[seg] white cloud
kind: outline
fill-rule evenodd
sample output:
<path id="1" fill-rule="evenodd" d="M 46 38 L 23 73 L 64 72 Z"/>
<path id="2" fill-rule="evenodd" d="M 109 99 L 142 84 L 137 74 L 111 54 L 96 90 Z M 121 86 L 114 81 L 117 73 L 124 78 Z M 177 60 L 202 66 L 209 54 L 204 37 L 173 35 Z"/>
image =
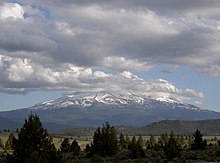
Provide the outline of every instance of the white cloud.
<path id="1" fill-rule="evenodd" d="M 196 69 L 198 72 L 206 74 L 210 76 L 211 77 L 220 77 L 220 65 L 214 65 L 210 64 L 210 65 L 203 67 L 197 67 Z"/>
<path id="2" fill-rule="evenodd" d="M 104 73 L 106 72 L 99 71 L 95 71 L 93 74 L 94 76 L 103 78 L 105 77 L 112 76 L 109 74 Z"/>
<path id="3" fill-rule="evenodd" d="M 220 34 L 219 28 L 220 24 L 218 17 L 220 14 L 217 10 L 209 12 L 212 7 L 217 8 L 220 4 L 215 1 L 209 2 L 205 0 L 198 4 L 191 1 L 170 3 L 170 1 L 130 1 L 126 4 L 124 0 L 114 1 L 76 1 L 50 1 L 30 1 L 29 4 L 5 3 L 0 7 L 0 14 L 5 18 L 11 17 L 16 20 L 0 21 L 1 34 L 0 35 L 0 49 L 6 52 L 9 56 L 13 57 L 19 53 L 21 57 L 27 57 L 38 62 L 44 58 L 52 64 L 57 63 L 67 63 L 80 66 L 93 68 L 95 67 L 106 68 L 115 71 L 146 71 L 158 65 L 170 65 L 177 66 L 186 65 L 196 70 L 199 68 L 204 73 L 210 74 L 207 69 L 212 65 L 220 66 L 219 46 Z M 213 72 L 211 76 L 219 76 L 218 72 Z M 31 2 L 38 5 L 32 7 Z M 215 67 L 212 71 L 218 71 Z M 23 18 L 23 22 L 18 20 Z M 173 6 L 171 10 L 170 5 Z"/>
<path id="4" fill-rule="evenodd" d="M 69 64 L 61 64 L 56 66 L 56 68 L 47 67 L 36 63 L 28 59 L 14 58 L 8 57 L 4 55 L 0 55 L 0 76 L 7 76 L 7 78 L 1 78 L 0 91 L 2 92 L 13 93 L 26 93 L 30 91 L 37 90 L 65 90 L 69 91 L 74 90 L 104 90 L 113 91 L 119 93 L 126 91 L 134 93 L 139 95 L 150 96 L 155 98 L 160 97 L 170 97 L 182 100 L 193 98 L 203 98 L 203 93 L 195 91 L 191 89 L 185 89 L 185 90 L 176 88 L 173 84 L 167 81 L 162 79 L 154 80 L 145 80 L 128 71 L 125 71 L 121 73 L 112 74 L 101 71 L 94 71 L 89 68 L 84 68 Z"/>
<path id="5" fill-rule="evenodd" d="M 153 66 L 152 64 L 144 62 L 141 62 L 136 59 L 126 59 L 123 57 L 119 57 L 116 56 L 112 57 L 106 57 L 103 59 L 102 66 L 108 68 L 109 68 L 113 70 L 120 71 L 131 70 L 129 71 L 133 70 L 137 70 L 144 71 L 151 69 Z"/>
<path id="6" fill-rule="evenodd" d="M 29 62 L 31 62 L 27 59 L 22 59 L 24 60 L 18 59 L 12 59 L 10 62 L 10 66 L 8 67 L 6 71 L 8 71 L 9 76 L 8 77 L 9 80 L 12 81 L 18 82 L 23 81 L 27 78 L 33 73 L 33 69 Z"/>
<path id="7" fill-rule="evenodd" d="M 202 0 L 200 3 L 189 0 L 184 1 L 180 0 L 173 1 L 167 0 L 151 0 L 147 1 L 143 0 L 135 0 L 127 1 L 123 0 L 109 1 L 93 0 L 95 1 L 66 0 L 62 1 L 58 0 L 54 1 L 50 0 L 31 0 L 21 5 L 16 3 L 3 3 L 0 7 L 0 52 L 5 55 L 0 55 L 0 91 L 10 93 L 16 92 L 20 93 L 24 93 L 35 90 L 98 90 L 102 89 L 111 90 L 119 92 L 124 90 L 153 97 L 174 97 L 181 100 L 195 98 L 203 98 L 203 93 L 188 89 L 180 89 L 175 87 L 175 85 L 165 80 L 146 80 L 141 78 L 137 75 L 141 71 L 147 71 L 155 67 L 167 65 L 175 67 L 179 67 L 183 65 L 191 68 L 197 72 L 206 74 L 212 77 L 220 77 L 220 57 L 219 53 L 220 29 L 219 12 L 220 2 L 213 0 Z"/>
<path id="8" fill-rule="evenodd" d="M 75 34 L 75 33 L 68 23 L 64 22 L 56 22 L 56 26 L 58 31 L 59 32 L 63 33 L 67 35 L 67 37 L 70 36 L 74 36 Z"/>
<path id="9" fill-rule="evenodd" d="M 3 19 L 11 18 L 14 19 L 24 19 L 24 15 L 25 11 L 23 7 L 20 4 L 16 3 L 4 3 L 3 6 L 0 7 L 0 18 Z"/>
<path id="10" fill-rule="evenodd" d="M 204 104 L 200 101 L 195 101 L 195 104 L 197 105 L 201 105 Z"/>

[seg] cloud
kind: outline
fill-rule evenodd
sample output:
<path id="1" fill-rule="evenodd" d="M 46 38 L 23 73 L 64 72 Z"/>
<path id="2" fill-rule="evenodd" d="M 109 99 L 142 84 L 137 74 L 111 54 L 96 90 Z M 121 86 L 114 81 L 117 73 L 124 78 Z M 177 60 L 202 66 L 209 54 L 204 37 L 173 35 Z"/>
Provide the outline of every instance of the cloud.
<path id="1" fill-rule="evenodd" d="M 5 18 L 0 21 L 0 27 L 2 31 L 0 35 L 0 48 L 12 57 L 20 53 L 19 57 L 27 57 L 28 52 L 28 59 L 39 59 L 43 57 L 52 63 L 67 63 L 85 67 L 100 67 L 109 69 L 115 71 L 145 71 L 151 69 L 157 65 L 168 65 L 179 66 L 186 65 L 197 71 L 198 68 L 204 73 L 209 75 L 211 73 L 218 77 L 217 69 L 209 69 L 210 65 L 220 66 L 219 46 L 220 32 L 220 24 L 218 18 L 220 14 L 219 10 L 209 10 L 212 8 L 218 8 L 220 2 L 203 0 L 199 3 L 195 3 L 191 1 L 182 1 L 178 0 L 174 2 L 168 0 L 160 1 L 128 1 L 125 5 L 124 0 L 112 1 L 101 1 L 97 0 L 93 1 L 48 1 L 29 1 L 29 3 L 21 5 L 17 3 L 3 3 L 0 13 Z M 25 52 L 26 56 L 22 56 Z"/>
<path id="2" fill-rule="evenodd" d="M 148 97 L 150 96 L 155 98 L 164 96 L 177 99 L 182 100 L 193 98 L 203 98 L 203 93 L 195 91 L 191 89 L 185 89 L 185 90 L 176 88 L 173 84 L 167 81 L 162 79 L 154 80 L 147 80 L 140 78 L 129 71 L 125 71 L 121 73 L 116 73 L 112 74 L 101 71 L 95 71 L 91 69 L 87 68 L 79 67 L 74 65 L 68 64 L 63 64 L 59 65 L 55 68 L 47 67 L 37 64 L 32 61 L 28 59 L 11 58 L 4 55 L 0 55 L 0 75 L 5 78 L 1 78 L 0 91 L 8 93 L 25 93 L 36 90 L 64 90 L 69 91 L 84 90 L 88 91 L 89 90 L 93 91 L 96 90 L 106 90 L 121 93 L 125 91 Z"/>
<path id="3" fill-rule="evenodd" d="M 198 67 L 196 68 L 197 72 L 204 73 L 212 77 L 220 77 L 220 65 L 212 65 L 211 63 L 211 65 L 204 67 L 199 67 L 201 68 Z"/>
<path id="4" fill-rule="evenodd" d="M 124 57 L 120 57 L 114 56 L 116 57 L 105 57 L 102 62 L 102 66 L 108 68 L 113 69 L 111 70 L 121 71 L 132 70 L 136 70 L 145 71 L 150 69 L 154 66 L 150 63 L 138 61 L 137 59 L 125 59 Z"/>
<path id="5" fill-rule="evenodd" d="M 25 12 L 22 6 L 17 3 L 4 3 L 3 6 L 0 7 L 0 18 L 3 19 L 3 20 L 12 18 L 13 19 L 24 19 L 24 14 Z"/>
<path id="6" fill-rule="evenodd" d="M 142 71 L 147 71 L 156 67 L 162 66 L 166 70 L 166 66 L 173 67 L 188 66 L 196 72 L 205 74 L 213 77 L 220 77 L 220 57 L 219 53 L 220 29 L 219 12 L 220 2 L 215 0 L 201 0 L 200 3 L 189 0 L 184 1 L 180 0 L 173 1 L 169 0 L 142 0 L 136 1 L 114 0 L 110 1 L 96 0 L 92 1 L 86 0 L 63 0 L 44 0 L 31 0 L 22 4 L 10 2 L 0 3 L 0 51 L 2 54 L 0 60 L 0 91 L 10 93 L 24 93 L 36 90 L 52 90 L 89 89 L 93 90 L 102 89 L 109 89 L 117 91 L 125 90 L 154 97 L 163 96 L 174 97 L 182 100 L 195 97 L 202 98 L 204 95 L 200 92 L 195 91 L 191 89 L 181 89 L 177 88 L 171 83 L 165 80 L 147 80 L 139 78 L 138 74 Z"/>
<path id="7" fill-rule="evenodd" d="M 195 104 L 197 105 L 201 105 L 204 104 L 200 101 L 195 101 Z"/>

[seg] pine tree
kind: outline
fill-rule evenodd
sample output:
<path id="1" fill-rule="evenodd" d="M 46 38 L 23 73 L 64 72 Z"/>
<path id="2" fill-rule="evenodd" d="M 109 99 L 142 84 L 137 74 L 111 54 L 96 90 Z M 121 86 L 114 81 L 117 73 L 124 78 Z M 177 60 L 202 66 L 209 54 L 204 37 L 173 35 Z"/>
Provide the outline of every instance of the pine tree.
<path id="1" fill-rule="evenodd" d="M 130 140 L 128 135 L 126 135 L 125 140 L 126 145 L 126 149 L 128 149 L 128 146 L 130 142 Z"/>
<path id="2" fill-rule="evenodd" d="M 91 155 L 91 146 L 88 144 L 87 144 L 84 150 L 85 154 L 86 152 L 86 157 L 90 157 Z"/>
<path id="3" fill-rule="evenodd" d="M 78 143 L 75 139 L 71 144 L 70 149 L 71 153 L 72 151 L 74 156 L 78 156 L 80 154 L 80 150 L 81 150 L 79 145 L 78 144 Z"/>
<path id="4" fill-rule="evenodd" d="M 126 141 L 122 132 L 119 137 L 119 145 L 120 149 L 126 149 Z"/>
<path id="5" fill-rule="evenodd" d="M 158 141 L 158 145 L 161 147 L 164 147 L 167 142 L 168 142 L 169 138 L 168 134 L 164 133 L 166 134 L 162 134 L 159 139 Z"/>
<path id="6" fill-rule="evenodd" d="M 0 148 L 6 152 L 5 146 L 2 139 L 0 137 Z"/>
<path id="7" fill-rule="evenodd" d="M 167 141 L 164 146 L 164 151 L 168 160 L 172 160 L 174 158 L 179 158 L 180 156 L 180 151 L 181 149 L 179 143 L 178 143 L 176 138 L 174 134 L 172 132 L 169 137 L 168 143 Z"/>
<path id="8" fill-rule="evenodd" d="M 12 149 L 13 141 L 15 138 L 14 134 L 12 133 L 11 132 L 5 144 L 5 149 L 8 150 Z"/>
<path id="9" fill-rule="evenodd" d="M 91 144 L 91 151 L 92 155 L 96 154 L 102 156 L 111 156 L 117 153 L 118 149 L 118 145 L 117 134 L 116 129 L 112 126 L 111 126 L 107 123 L 105 123 L 102 128 L 103 129 L 99 128 L 95 131 L 93 138 L 93 142 Z"/>
<path id="10" fill-rule="evenodd" d="M 154 136 L 152 135 L 151 134 L 150 138 L 146 143 L 146 148 L 149 149 L 154 149 L 156 145 L 156 140 Z"/>
<path id="11" fill-rule="evenodd" d="M 194 150 L 198 150 L 203 149 L 207 146 L 207 142 L 202 140 L 204 139 L 202 138 L 203 136 L 199 130 L 197 129 L 193 136 L 194 136 L 194 140 L 191 146 L 191 149 Z"/>
<path id="12" fill-rule="evenodd" d="M 61 152 L 69 152 L 70 150 L 70 143 L 68 138 L 64 138 L 64 140 L 62 141 L 60 149 L 61 149 Z"/>
<path id="13" fill-rule="evenodd" d="M 61 156 L 59 152 L 57 152 L 57 151 L 53 143 L 52 144 L 52 139 L 49 135 L 46 129 L 44 129 L 42 125 L 38 116 L 36 115 L 30 114 L 28 120 L 25 120 L 25 122 L 23 126 L 18 134 L 18 138 L 17 139 L 13 139 L 12 147 L 13 151 L 13 155 L 7 157 L 7 162 L 23 163 L 36 162 L 47 163 L 52 162 L 56 163 L 60 162 L 61 158 Z"/>
<path id="14" fill-rule="evenodd" d="M 131 141 L 128 146 L 128 151 L 129 149 L 131 153 L 130 156 L 132 159 L 144 157 L 145 155 L 143 148 L 141 145 L 142 144 L 137 143 L 139 142 L 137 141 L 135 136 L 134 135 Z"/>
<path id="15" fill-rule="evenodd" d="M 4 149 L 4 144 L 1 138 L 0 139 L 0 148 Z"/>
<path id="16" fill-rule="evenodd" d="M 141 135 L 140 137 L 139 135 L 138 139 L 137 144 L 142 147 L 144 146 L 144 141 Z"/>

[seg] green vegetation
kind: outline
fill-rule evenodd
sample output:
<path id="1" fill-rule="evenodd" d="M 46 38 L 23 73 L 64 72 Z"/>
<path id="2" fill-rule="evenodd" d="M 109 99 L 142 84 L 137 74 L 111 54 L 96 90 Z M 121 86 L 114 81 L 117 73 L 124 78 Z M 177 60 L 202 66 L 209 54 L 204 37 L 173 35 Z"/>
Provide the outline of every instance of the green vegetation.
<path id="1" fill-rule="evenodd" d="M 96 155 L 105 156 L 111 156 L 115 155 L 118 151 L 118 143 L 116 129 L 113 127 L 112 127 L 107 123 L 103 125 L 103 128 L 98 128 L 94 134 L 93 138 L 93 142 L 91 144 L 91 152 L 90 150 L 91 155 L 98 154 Z"/>
<path id="2" fill-rule="evenodd" d="M 29 120 L 25 120 L 25 122 L 23 126 L 18 134 L 18 138 L 12 137 L 12 150 L 13 150 L 12 154 L 8 154 L 7 157 L 6 161 L 9 163 L 23 163 L 36 162 L 47 163 L 52 162 L 56 163 L 61 161 L 61 154 L 56 149 L 53 143 L 52 144 L 52 139 L 49 135 L 47 131 L 43 128 L 41 123 L 39 117 L 31 114 L 28 119 Z M 10 140 L 10 135 L 9 138 Z"/>
<path id="3" fill-rule="evenodd" d="M 106 123 L 101 127 L 97 128 L 94 132 L 93 137 L 84 137 L 76 136 L 78 137 L 64 136 L 50 136 L 47 131 L 42 125 L 38 116 L 31 114 L 22 127 L 17 133 L 4 132 L 0 134 L 0 162 L 17 163 L 60 163 L 83 162 L 163 162 L 185 162 L 188 160 L 212 161 L 213 162 L 220 161 L 220 141 L 217 136 L 213 137 L 204 137 L 198 128 L 193 135 L 175 135 L 172 131 L 169 135 L 165 133 L 158 136 L 152 135 L 148 137 L 138 136 L 132 136 L 124 135 L 124 133 L 117 134 L 115 127 L 107 123 Z"/>
<path id="4" fill-rule="evenodd" d="M 194 135 L 194 140 L 191 146 L 191 149 L 194 150 L 200 150 L 206 148 L 207 144 L 207 141 L 202 139 L 203 136 L 199 130 L 197 129 Z"/>
<path id="5" fill-rule="evenodd" d="M 68 138 L 64 138 L 63 142 L 61 144 L 61 148 L 60 146 L 61 152 L 69 152 L 70 150 L 70 143 Z"/>

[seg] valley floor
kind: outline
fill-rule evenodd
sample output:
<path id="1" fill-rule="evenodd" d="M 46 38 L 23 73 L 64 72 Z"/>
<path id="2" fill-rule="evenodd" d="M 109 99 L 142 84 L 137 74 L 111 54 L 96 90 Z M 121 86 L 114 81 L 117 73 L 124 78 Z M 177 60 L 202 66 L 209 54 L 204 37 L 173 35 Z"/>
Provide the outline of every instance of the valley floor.
<path id="1" fill-rule="evenodd" d="M 111 157 L 102 157 L 98 155 L 93 156 L 88 158 L 85 151 L 86 145 L 91 143 L 93 140 L 92 134 L 91 136 L 78 136 L 56 135 L 51 135 L 53 139 L 53 143 L 54 143 L 57 149 L 60 149 L 62 143 L 65 138 L 69 138 L 70 145 L 76 139 L 81 149 L 80 155 L 75 156 L 70 152 L 64 152 L 63 154 L 64 158 L 64 162 L 69 163 L 78 163 L 101 162 L 116 162 L 120 163 L 125 162 L 131 162 L 142 163 L 140 162 L 159 163 L 168 162 L 165 154 L 164 149 L 155 147 L 156 148 L 149 148 L 149 143 L 152 137 L 150 136 L 142 136 L 143 142 L 143 148 L 145 153 L 145 157 L 129 158 L 129 151 L 125 149 L 121 150 L 115 155 Z M 207 141 L 207 147 L 201 150 L 190 150 L 188 146 L 188 138 L 184 137 L 185 143 L 182 144 L 182 148 L 180 149 L 181 153 L 178 157 L 172 158 L 169 162 L 182 162 L 189 163 L 198 162 L 205 163 L 205 161 L 211 161 L 216 162 L 220 161 L 220 148 L 219 144 L 220 136 L 213 136 L 203 136 L 203 139 Z M 6 144 L 7 141 L 10 134 L 10 132 L 0 132 L 0 139 L 2 142 L 2 144 Z M 3 150 L 1 147 L 0 152 L 0 156 L 1 158 L 0 163 L 5 161 L 5 157 L 7 153 L 11 153 L 12 151 L 11 149 Z M 161 136 L 154 136 L 156 142 L 161 141 Z M 18 133 L 13 133 L 16 138 Z M 133 136 L 129 136 L 129 138 L 131 141 Z M 175 138 L 179 139 L 178 136 Z"/>

